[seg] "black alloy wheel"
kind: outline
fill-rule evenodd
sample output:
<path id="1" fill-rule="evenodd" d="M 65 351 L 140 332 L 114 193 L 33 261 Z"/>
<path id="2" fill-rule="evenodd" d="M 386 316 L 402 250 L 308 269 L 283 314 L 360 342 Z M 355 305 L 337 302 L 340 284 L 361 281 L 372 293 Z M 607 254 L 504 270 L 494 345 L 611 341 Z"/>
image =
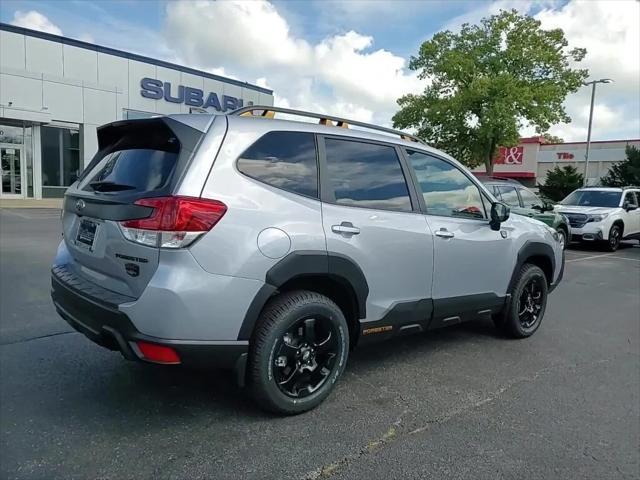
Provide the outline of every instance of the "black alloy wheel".
<path id="1" fill-rule="evenodd" d="M 262 312 L 250 341 L 247 375 L 247 381 L 259 406 L 269 411 L 288 415 L 301 413 L 316 407 L 328 396 L 345 369 L 349 351 L 349 328 L 343 312 L 331 299 L 319 293 L 305 290 L 295 290 L 282 293 L 272 298 Z"/>
<path id="2" fill-rule="evenodd" d="M 532 328 L 538 320 L 543 306 L 544 298 L 544 291 L 541 282 L 546 281 L 539 277 L 531 277 L 522 289 L 518 304 L 518 318 L 523 328 L 527 330 Z"/>
<path id="3" fill-rule="evenodd" d="M 294 398 L 305 397 L 315 392 L 324 384 L 336 367 L 336 361 L 339 351 L 338 335 L 335 327 L 327 318 L 317 315 L 312 317 L 298 320 L 276 343 L 274 359 L 274 377 L 279 389 L 285 394 Z"/>
<path id="4" fill-rule="evenodd" d="M 517 275 L 506 305 L 502 312 L 492 316 L 496 327 L 508 336 L 514 338 L 525 338 L 534 334 L 540 326 L 546 309 L 548 290 L 547 278 L 541 268 L 533 264 L 524 264 Z"/>
<path id="5" fill-rule="evenodd" d="M 607 250 L 612 252 L 617 250 L 620 244 L 621 240 L 621 236 L 622 236 L 620 227 L 617 225 L 613 225 L 610 230 L 607 243 Z"/>

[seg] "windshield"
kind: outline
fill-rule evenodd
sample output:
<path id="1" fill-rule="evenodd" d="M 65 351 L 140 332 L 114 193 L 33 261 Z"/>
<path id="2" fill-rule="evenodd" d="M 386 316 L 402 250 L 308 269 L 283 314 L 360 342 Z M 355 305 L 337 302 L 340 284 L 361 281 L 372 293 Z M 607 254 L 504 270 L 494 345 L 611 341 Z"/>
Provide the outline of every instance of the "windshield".
<path id="1" fill-rule="evenodd" d="M 589 190 L 576 190 L 559 203 L 565 205 L 585 206 L 602 207 L 618 207 L 621 196 L 621 192 L 615 191 Z"/>

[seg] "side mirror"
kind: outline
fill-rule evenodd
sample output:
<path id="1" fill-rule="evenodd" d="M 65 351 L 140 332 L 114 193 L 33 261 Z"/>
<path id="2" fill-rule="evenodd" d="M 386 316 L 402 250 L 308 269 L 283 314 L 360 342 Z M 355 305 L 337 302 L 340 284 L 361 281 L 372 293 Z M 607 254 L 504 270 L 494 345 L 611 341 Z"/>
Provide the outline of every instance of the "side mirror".
<path id="1" fill-rule="evenodd" d="M 490 223 L 490 227 L 494 230 L 499 230 L 501 223 L 505 222 L 509 218 L 510 212 L 510 208 L 506 204 L 499 202 L 492 203 L 490 215 L 491 217 Z"/>
<path id="2" fill-rule="evenodd" d="M 630 203 L 626 203 L 624 206 L 624 208 L 628 213 L 628 211 L 632 211 L 638 209 L 638 205 Z"/>

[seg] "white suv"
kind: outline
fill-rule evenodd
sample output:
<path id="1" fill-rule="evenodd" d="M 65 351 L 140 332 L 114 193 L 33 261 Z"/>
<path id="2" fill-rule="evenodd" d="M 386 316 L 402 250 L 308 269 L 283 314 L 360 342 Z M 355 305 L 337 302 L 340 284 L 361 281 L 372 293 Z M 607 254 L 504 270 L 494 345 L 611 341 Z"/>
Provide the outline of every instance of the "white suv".
<path id="1" fill-rule="evenodd" d="M 592 242 L 599 242 L 609 251 L 616 251 L 622 239 L 640 239 L 640 210 L 638 206 L 640 199 L 640 187 L 619 187 L 615 188 L 597 187 L 588 187 L 576 190 L 555 206 L 555 210 L 568 218 L 570 223 L 572 240 Z"/>

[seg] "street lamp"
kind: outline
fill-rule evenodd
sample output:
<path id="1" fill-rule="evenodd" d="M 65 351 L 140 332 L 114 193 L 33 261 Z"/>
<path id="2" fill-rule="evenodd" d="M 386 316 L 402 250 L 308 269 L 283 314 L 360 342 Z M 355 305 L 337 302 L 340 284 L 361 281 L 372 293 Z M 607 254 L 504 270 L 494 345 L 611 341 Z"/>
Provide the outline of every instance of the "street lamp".
<path id="1" fill-rule="evenodd" d="M 601 83 L 612 83 L 614 80 L 607 78 L 601 79 L 583 83 L 584 86 L 592 85 L 591 99 L 589 120 L 588 127 L 588 133 L 586 150 L 585 159 L 585 164 L 584 185 L 586 186 L 588 182 L 588 174 L 589 158 L 590 144 L 593 114 L 595 93 L 596 88 L 596 84 Z"/>

